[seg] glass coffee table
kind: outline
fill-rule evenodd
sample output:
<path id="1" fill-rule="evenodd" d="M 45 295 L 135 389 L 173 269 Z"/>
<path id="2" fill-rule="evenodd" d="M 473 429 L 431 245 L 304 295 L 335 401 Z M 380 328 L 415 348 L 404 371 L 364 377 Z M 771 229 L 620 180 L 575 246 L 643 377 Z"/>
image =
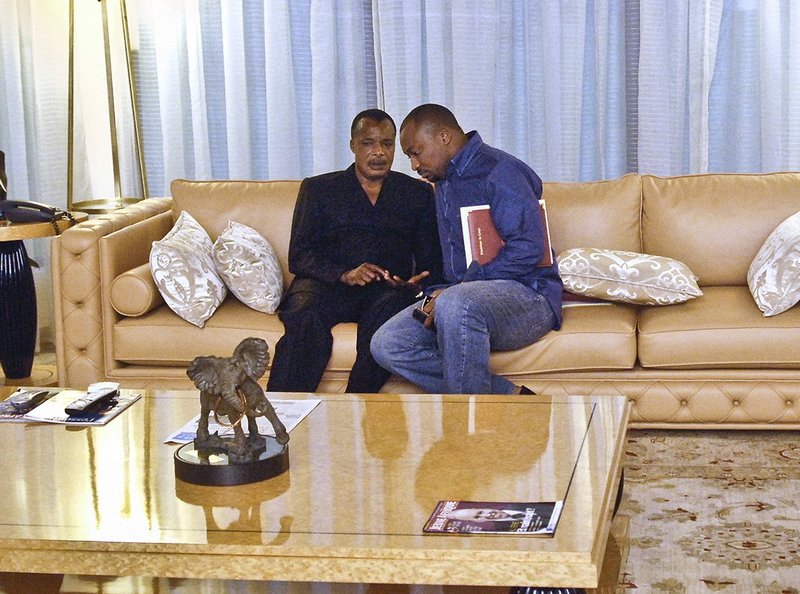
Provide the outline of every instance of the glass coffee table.
<path id="1" fill-rule="evenodd" d="M 507 591 L 512 586 L 598 587 L 621 473 L 629 405 L 624 397 L 533 396 L 269 394 L 271 399 L 318 398 L 322 402 L 291 432 L 289 472 L 267 481 L 231 487 L 206 487 L 175 480 L 172 456 L 177 447 L 162 441 L 200 411 L 197 391 L 142 391 L 144 397 L 105 427 L 77 428 L 58 425 L 0 424 L 0 446 L 8 453 L 0 463 L 0 572 L 55 574 L 297 582 L 296 591 L 283 586 L 275 591 L 310 592 L 308 582 L 341 583 L 328 591 L 339 592 L 347 584 L 419 584 L 482 587 L 482 592 Z M 564 501 L 563 511 L 554 537 L 430 534 L 421 531 L 439 500 L 495 501 Z M 2 387 L 0 397 L 12 391 Z"/>

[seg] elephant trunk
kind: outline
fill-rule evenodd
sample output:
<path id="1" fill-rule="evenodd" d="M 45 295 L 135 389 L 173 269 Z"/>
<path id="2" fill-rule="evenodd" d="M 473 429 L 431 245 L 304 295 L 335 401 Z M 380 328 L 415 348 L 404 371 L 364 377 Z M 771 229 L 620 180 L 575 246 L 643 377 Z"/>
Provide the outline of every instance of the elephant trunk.
<path id="1" fill-rule="evenodd" d="M 269 404 L 265 397 L 260 397 L 257 401 L 250 403 L 250 408 L 252 412 L 253 416 L 265 416 L 268 410 Z"/>

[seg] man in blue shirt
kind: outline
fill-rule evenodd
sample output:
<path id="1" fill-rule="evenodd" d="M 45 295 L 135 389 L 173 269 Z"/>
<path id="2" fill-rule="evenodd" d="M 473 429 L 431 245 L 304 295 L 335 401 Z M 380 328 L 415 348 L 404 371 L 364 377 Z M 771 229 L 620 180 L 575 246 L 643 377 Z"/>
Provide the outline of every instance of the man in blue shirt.
<path id="1" fill-rule="evenodd" d="M 555 261 L 551 266 L 540 267 L 545 244 L 538 203 L 542 193 L 542 181 L 531 168 L 510 154 L 486 145 L 476 131 L 464 133 L 452 112 L 440 105 L 424 104 L 411 111 L 400 127 L 400 143 L 414 170 L 422 177 L 435 184 L 435 199 L 446 286 L 428 289 L 430 296 L 424 308 L 429 315 L 422 324 L 412 314 L 419 302 L 399 312 L 376 332 L 371 343 L 372 356 L 383 367 L 407 379 L 430 393 L 519 393 L 520 389 L 507 379 L 491 373 L 489 366 L 489 351 L 513 350 L 532 344 L 551 330 L 561 328 L 561 284 Z M 474 260 L 467 266 L 460 214 L 461 206 L 489 205 L 492 220 L 505 244 L 493 260 L 483 265 Z"/>

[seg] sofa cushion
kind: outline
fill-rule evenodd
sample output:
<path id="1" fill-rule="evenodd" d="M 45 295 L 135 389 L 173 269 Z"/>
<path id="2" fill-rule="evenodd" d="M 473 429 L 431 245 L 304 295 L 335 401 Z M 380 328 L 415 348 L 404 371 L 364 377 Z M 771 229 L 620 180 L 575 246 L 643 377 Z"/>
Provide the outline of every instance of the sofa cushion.
<path id="1" fill-rule="evenodd" d="M 201 328 L 212 315 L 227 294 L 226 286 L 217 273 L 211 254 L 212 244 L 208 234 L 188 213 L 182 212 L 174 226 L 163 239 L 152 243 L 149 261 L 151 271 L 157 287 L 168 306 L 181 318 Z"/>
<path id="2" fill-rule="evenodd" d="M 607 306 L 597 307 L 572 307 L 564 309 L 561 330 L 550 332 L 537 342 L 519 350 L 491 353 L 490 364 L 493 371 L 509 377 L 568 370 L 609 370 L 632 369 L 636 361 L 636 306 L 611 303 Z"/>
<path id="3" fill-rule="evenodd" d="M 119 362 L 134 365 L 173 366 L 187 366 L 197 356 L 211 355 L 220 356 L 230 356 L 237 344 L 245 338 L 252 336 L 266 340 L 270 350 L 270 358 L 274 357 L 275 345 L 284 332 L 283 325 L 276 314 L 267 314 L 253 310 L 229 295 L 202 329 L 184 323 L 164 305 L 136 318 L 122 318 L 113 325 L 113 358 Z M 351 322 L 333 327 L 334 346 L 327 370 L 349 371 L 355 360 L 356 325 Z"/>
<path id="4" fill-rule="evenodd" d="M 110 295 L 111 306 L 121 315 L 132 317 L 141 316 L 159 306 L 164 304 L 164 300 L 155 283 L 148 262 L 118 276 L 111 282 Z"/>
<path id="5" fill-rule="evenodd" d="M 682 263 L 669 258 L 619 250 L 609 250 L 594 248 L 574 248 L 561 253 L 558 257 L 558 267 L 565 289 L 571 292 L 597 298 L 636 304 L 657 305 L 666 305 L 684 302 L 702 294 L 691 271 Z"/>
<path id="6" fill-rule="evenodd" d="M 711 286 L 746 285 L 749 266 L 762 244 L 779 223 L 800 209 L 800 173 L 771 173 L 767 174 L 705 174 L 664 178 L 647 175 L 642 177 L 642 251 L 667 256 L 685 263 L 698 277 L 700 287 Z"/>
<path id="7" fill-rule="evenodd" d="M 699 369 L 740 368 L 800 368 L 800 309 L 793 309 L 780 316 L 765 318 L 755 304 L 746 285 L 722 287 L 704 287 L 704 296 L 675 307 L 639 309 L 639 322 L 638 356 L 642 367 Z"/>
<path id="8" fill-rule="evenodd" d="M 257 311 L 271 314 L 276 311 L 283 294 L 283 276 L 273 249 L 263 236 L 250 227 L 231 220 L 228 226 L 213 244 L 212 254 L 217 271 L 233 295 L 245 304 Z"/>
<path id="9" fill-rule="evenodd" d="M 213 241 L 224 231 L 230 221 L 237 221 L 254 229 L 268 241 L 275 251 L 287 286 L 292 277 L 288 270 L 288 252 L 294 208 L 301 180 L 281 181 L 253 181 L 231 180 L 195 181 L 177 179 L 170 184 L 173 198 L 173 218 L 177 219 L 181 211 L 189 212 L 206 230 Z"/>
<path id="10" fill-rule="evenodd" d="M 265 314 L 254 311 L 229 295 L 202 329 L 182 323 L 166 306 L 159 307 L 138 318 L 123 318 L 116 323 L 113 330 L 114 360 L 131 365 L 187 366 L 194 357 L 202 355 L 228 356 L 239 341 L 251 335 L 267 341 L 272 357 L 277 342 L 283 334 L 283 326 L 276 314 Z M 636 307 L 617 303 L 601 307 L 575 307 L 564 310 L 564 323 L 559 331 L 550 332 L 537 343 L 516 351 L 492 353 L 490 363 L 493 370 L 510 376 L 530 374 L 532 370 L 541 373 L 568 370 L 608 370 L 631 369 L 636 362 Z M 343 323 L 333 327 L 334 346 L 327 370 L 347 373 L 355 362 L 356 323 Z"/>
<path id="11" fill-rule="evenodd" d="M 783 221 L 769 236 L 760 249 L 750 266 L 747 277 L 748 285 L 757 305 L 766 317 L 779 314 L 794 306 L 800 299 L 800 211 Z"/>
<path id="12" fill-rule="evenodd" d="M 638 174 L 629 174 L 615 180 L 599 181 L 580 183 L 562 183 L 544 182 L 543 196 L 547 204 L 547 212 L 553 249 L 558 254 L 570 248 L 586 246 L 642 252 L 640 223 L 641 203 L 641 180 Z"/>

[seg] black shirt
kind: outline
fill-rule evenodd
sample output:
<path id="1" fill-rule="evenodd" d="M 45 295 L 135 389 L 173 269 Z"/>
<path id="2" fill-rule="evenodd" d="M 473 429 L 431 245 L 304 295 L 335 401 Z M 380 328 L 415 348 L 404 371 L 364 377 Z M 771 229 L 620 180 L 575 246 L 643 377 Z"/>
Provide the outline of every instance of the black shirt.
<path id="1" fill-rule="evenodd" d="M 441 283 L 441 252 L 435 215 L 435 206 L 432 188 L 427 183 L 393 171 L 385 178 L 375 206 L 371 203 L 356 177 L 354 164 L 349 169 L 308 178 L 302 181 L 294 213 L 289 251 L 289 270 L 299 277 L 309 277 L 331 283 L 337 283 L 342 274 L 366 262 L 373 263 L 406 280 L 414 274 L 427 270 L 431 275 L 424 280 L 423 285 Z"/>

